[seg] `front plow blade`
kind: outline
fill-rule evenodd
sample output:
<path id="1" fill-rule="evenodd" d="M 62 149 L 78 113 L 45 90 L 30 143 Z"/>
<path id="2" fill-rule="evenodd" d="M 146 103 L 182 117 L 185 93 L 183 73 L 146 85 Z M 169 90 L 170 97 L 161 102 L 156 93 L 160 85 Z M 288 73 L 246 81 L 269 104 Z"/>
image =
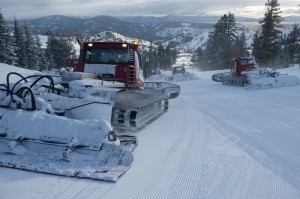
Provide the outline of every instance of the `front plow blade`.
<path id="1" fill-rule="evenodd" d="M 115 182 L 128 170 L 133 161 L 133 156 L 129 151 L 120 146 L 104 143 L 100 149 L 96 149 L 84 147 L 78 147 L 71 153 L 69 159 L 65 160 L 62 155 L 66 149 L 64 144 L 56 143 L 48 143 L 39 141 L 27 140 L 18 145 L 12 154 L 7 147 L 11 141 L 1 137 L 0 142 L 0 166 L 43 173 L 64 176 L 108 181 Z"/>
<path id="2" fill-rule="evenodd" d="M 28 111 L 20 110 L 0 109 L 0 166 L 44 173 L 57 175 L 108 181 L 114 182 L 127 171 L 133 161 L 133 157 L 130 151 L 119 145 L 120 140 L 111 138 L 114 134 L 110 125 L 106 120 L 89 120 L 83 121 L 65 118 L 39 111 Z"/>

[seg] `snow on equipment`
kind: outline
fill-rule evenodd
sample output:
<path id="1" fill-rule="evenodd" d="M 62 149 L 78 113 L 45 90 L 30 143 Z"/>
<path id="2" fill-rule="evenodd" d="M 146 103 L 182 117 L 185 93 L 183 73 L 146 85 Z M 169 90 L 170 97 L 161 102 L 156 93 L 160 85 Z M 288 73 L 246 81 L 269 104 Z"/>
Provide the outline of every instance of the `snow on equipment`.
<path id="1" fill-rule="evenodd" d="M 124 174 L 133 162 L 133 157 L 130 150 L 134 148 L 134 140 L 131 136 L 118 138 L 114 132 L 109 122 L 99 117 L 96 120 L 95 111 L 91 115 L 86 113 L 96 108 L 100 113 L 102 107 L 112 106 L 107 99 L 98 97 L 80 99 L 60 96 L 52 93 L 62 91 L 60 88 L 55 88 L 53 79 L 49 76 L 34 75 L 25 78 L 17 73 L 11 73 L 7 75 L 7 84 L 0 84 L 0 166 L 51 174 L 109 181 L 116 181 L 120 176 Z M 18 75 L 21 79 L 16 83 L 12 85 L 9 81 L 10 75 Z M 72 114 L 83 118 L 77 119 L 70 119 Z M 47 85 L 42 81 L 46 80 L 51 83 Z M 84 107 L 81 111 L 76 109 Z M 124 146 L 131 149 L 128 151 Z M 89 108 L 92 104 L 93 108 Z"/>
<path id="2" fill-rule="evenodd" d="M 167 80 L 174 81 L 181 81 L 192 80 L 194 78 L 193 75 L 186 71 L 185 65 L 184 63 L 180 64 L 182 63 L 176 63 L 176 64 L 172 66 L 172 75 L 169 79 L 168 77 Z"/>
<path id="3" fill-rule="evenodd" d="M 126 42 L 87 42 L 81 44 L 79 62 L 73 66 L 74 71 L 64 73 L 62 76 L 62 85 L 69 88 L 69 92 L 74 94 L 79 98 L 85 96 L 78 96 L 78 90 L 96 93 L 101 96 L 104 93 L 114 92 L 115 94 L 111 117 L 111 123 L 115 130 L 137 131 L 155 119 L 168 110 L 169 99 L 177 97 L 181 91 L 179 85 L 162 82 L 150 83 L 144 82 L 143 73 L 143 67 L 146 60 L 145 54 L 138 47 L 137 41 L 132 43 Z"/>
<path id="4" fill-rule="evenodd" d="M 172 67 L 172 74 L 173 78 L 176 74 L 180 74 L 185 75 L 186 74 L 186 70 L 184 66 L 184 64 L 180 65 L 176 65 Z"/>
<path id="5" fill-rule="evenodd" d="M 300 79 L 295 76 L 290 76 L 286 74 L 281 74 L 274 69 L 260 69 L 256 66 L 254 61 L 252 57 L 239 57 L 233 59 L 234 65 L 230 72 L 218 73 L 213 75 L 212 78 L 213 81 L 222 82 L 223 85 L 244 86 L 248 89 L 256 89 L 269 88 L 287 86 L 300 85 Z"/>

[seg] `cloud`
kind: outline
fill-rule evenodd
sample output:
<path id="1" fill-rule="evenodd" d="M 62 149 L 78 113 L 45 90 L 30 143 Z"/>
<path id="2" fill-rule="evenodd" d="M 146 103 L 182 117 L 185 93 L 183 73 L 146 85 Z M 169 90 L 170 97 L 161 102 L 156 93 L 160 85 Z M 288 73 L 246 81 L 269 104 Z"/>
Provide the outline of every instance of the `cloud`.
<path id="1" fill-rule="evenodd" d="M 286 15 L 300 15 L 300 6 L 299 8 L 295 7 L 296 8 L 288 8 L 284 10 L 283 10 Z"/>
<path id="2" fill-rule="evenodd" d="M 263 17 L 265 11 L 264 8 L 267 1 L 263 2 L 262 0 L 225 0 L 221 1 L 203 0 L 163 0 L 111 0 L 42 0 L 8 0 L 10 1 L 1 0 L 1 11 L 5 17 L 13 18 L 15 15 L 17 18 L 32 17 L 38 17 L 52 15 L 83 16 L 95 16 L 99 15 L 122 16 L 136 16 L 140 15 L 144 16 L 167 15 L 222 15 L 229 12 L 229 11 L 236 15 L 241 16 L 260 18 Z M 280 7 L 283 12 L 282 15 L 295 14 L 300 15 L 298 3 L 293 0 L 284 0 L 284 2 L 280 2 Z"/>

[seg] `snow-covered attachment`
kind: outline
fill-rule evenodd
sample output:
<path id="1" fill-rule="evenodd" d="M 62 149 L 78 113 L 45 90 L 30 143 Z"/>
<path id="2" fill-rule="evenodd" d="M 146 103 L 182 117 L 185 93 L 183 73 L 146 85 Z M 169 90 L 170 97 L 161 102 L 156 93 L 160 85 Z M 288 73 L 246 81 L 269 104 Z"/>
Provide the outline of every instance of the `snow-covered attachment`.
<path id="1" fill-rule="evenodd" d="M 150 90 L 148 91 L 155 93 L 153 92 L 157 92 L 159 93 L 168 95 L 170 99 L 172 99 L 178 97 L 180 93 L 180 87 L 179 85 L 165 82 L 151 81 L 148 81 L 144 82 L 144 88 L 147 90 L 145 91 Z"/>
<path id="2" fill-rule="evenodd" d="M 225 72 L 223 73 L 217 73 L 212 75 L 212 80 L 218 82 L 222 82 L 222 78 L 226 76 L 230 76 L 231 74 L 231 72 Z"/>
<path id="3" fill-rule="evenodd" d="M 184 63 L 182 64 L 176 64 L 173 66 L 172 67 L 172 75 L 170 80 L 173 81 L 183 81 L 190 80 L 194 78 L 193 75 L 186 71 L 185 65 Z"/>
<path id="4" fill-rule="evenodd" d="M 149 76 L 145 81 L 145 83 L 157 82 L 158 83 L 164 83 L 162 82 L 172 83 L 173 85 L 172 87 L 176 85 L 179 89 L 177 89 L 177 91 L 181 89 L 180 88 L 181 87 L 176 84 L 174 84 L 175 82 L 188 81 L 196 79 L 198 79 L 197 75 L 195 73 L 189 72 L 181 73 L 171 74 L 169 70 L 167 71 L 161 71 L 161 73 Z"/>
<path id="5" fill-rule="evenodd" d="M 100 117 L 110 121 L 116 131 L 123 135 L 122 131 L 126 131 L 135 132 L 143 128 L 168 110 L 168 100 L 177 97 L 180 93 L 180 86 L 178 85 L 164 82 L 144 82 L 144 89 L 124 89 L 124 84 L 116 81 L 106 81 L 97 79 L 93 79 L 93 74 L 89 75 L 84 73 L 70 71 L 72 72 L 66 72 L 62 74 L 60 84 L 67 85 L 66 92 L 69 97 L 74 98 L 78 101 L 89 100 L 92 98 L 101 99 L 102 107 L 102 111 L 98 111 L 98 109 L 93 108 L 97 104 L 90 105 L 87 107 L 92 107 L 85 113 L 97 119 Z M 54 107 L 57 107 L 57 102 L 53 103 L 54 99 L 47 93 L 45 94 L 40 94 L 40 97 L 44 99 Z M 65 109 L 70 110 L 73 114 L 67 114 L 69 118 L 83 119 L 78 117 L 74 109 L 66 108 L 75 102 L 72 103 L 64 106 Z M 90 118 L 90 116 L 84 116 L 84 118 Z M 102 104 L 107 104 L 107 109 L 106 107 Z M 81 112 L 80 108 L 77 109 Z M 78 107 L 76 106 L 72 105 L 74 107 Z"/>
<path id="6" fill-rule="evenodd" d="M 180 93 L 180 86 L 174 84 L 163 82 L 144 82 L 144 90 L 124 90 L 119 92 L 116 98 L 116 102 L 113 108 L 112 121 L 112 125 L 117 129 L 133 131 L 133 132 L 143 128 L 164 113 L 168 111 L 169 104 L 169 100 L 178 97 Z"/>
<path id="7" fill-rule="evenodd" d="M 258 70 L 246 71 L 241 74 L 245 73 L 245 74 L 249 80 L 249 83 L 245 85 L 247 90 L 248 89 L 257 89 L 272 88 L 290 86 L 300 85 L 300 80 L 297 76 L 285 74 L 282 74 L 278 72 L 277 73 L 275 69 L 256 69 Z"/>
<path id="8" fill-rule="evenodd" d="M 0 166 L 59 175 L 110 181 L 117 181 L 118 178 L 125 173 L 130 166 L 133 160 L 132 154 L 129 151 L 118 145 L 118 141 L 109 124 L 105 121 L 85 121 L 73 120 L 39 111 L 32 112 L 21 110 L 1 110 L 0 118 Z"/>
<path id="9" fill-rule="evenodd" d="M 134 132 L 138 131 L 156 119 L 168 110 L 168 102 L 169 96 L 165 94 L 158 93 L 152 92 L 147 92 L 145 88 L 145 90 L 123 90 L 118 93 L 115 104 L 113 108 L 111 123 L 118 132 L 123 131 L 129 132 Z"/>
<path id="10" fill-rule="evenodd" d="M 273 88 L 278 87 L 289 86 L 300 85 L 300 80 L 298 77 L 286 74 L 282 74 L 278 72 L 274 69 L 263 69 L 257 68 L 254 61 L 252 57 L 240 57 L 233 59 L 234 63 L 234 67 L 230 72 L 218 73 L 213 75 L 212 78 L 213 81 L 222 82 L 222 84 L 226 85 L 239 86 L 244 87 L 247 89 L 256 89 Z"/>
<path id="11" fill-rule="evenodd" d="M 298 77 L 291 75 L 286 74 L 282 74 L 278 72 L 277 73 L 275 69 L 252 69 L 254 70 L 247 71 L 243 71 L 240 76 L 224 75 L 222 78 L 222 82 L 224 85 L 243 86 L 247 89 L 252 89 L 256 90 L 259 89 L 274 88 L 278 87 L 291 86 L 300 85 L 300 80 Z"/>
<path id="12" fill-rule="evenodd" d="M 60 96 L 52 93 L 45 92 L 45 89 L 50 91 L 64 91 L 54 87 L 53 79 L 49 76 L 44 76 L 34 75 L 26 78 L 16 73 L 10 73 L 7 77 L 7 85 L 0 84 L 0 166 L 52 174 L 109 181 L 116 181 L 119 177 L 125 173 L 132 163 L 133 159 L 131 152 L 137 143 L 133 136 L 119 139 L 113 130 L 109 122 L 101 116 L 106 112 L 98 114 L 102 110 L 106 110 L 110 117 L 112 106 L 110 100 L 107 96 L 99 97 L 90 96 L 82 99 Z M 14 84 L 10 84 L 9 79 L 10 75 L 18 75 L 21 80 Z M 42 83 L 43 78 L 49 80 L 50 84 L 46 85 Z"/>

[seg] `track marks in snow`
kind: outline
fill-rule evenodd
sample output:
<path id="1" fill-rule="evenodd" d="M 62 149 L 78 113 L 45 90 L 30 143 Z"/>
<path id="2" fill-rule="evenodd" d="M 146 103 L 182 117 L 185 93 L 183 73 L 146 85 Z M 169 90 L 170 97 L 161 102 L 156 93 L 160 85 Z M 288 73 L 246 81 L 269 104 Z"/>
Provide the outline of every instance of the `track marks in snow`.
<path id="1" fill-rule="evenodd" d="M 228 198 L 232 199 L 249 198 L 279 198 L 283 199 L 288 198 L 296 198 L 300 197 L 300 192 L 285 181 L 279 177 L 242 151 L 235 145 L 212 128 L 210 132 L 210 136 L 208 142 L 209 143 L 207 155 L 203 161 L 204 163 L 204 168 L 201 174 L 200 188 L 199 193 L 195 198 Z M 220 147 L 215 150 L 216 143 Z M 224 150 L 220 150 L 222 146 Z"/>
<path id="2" fill-rule="evenodd" d="M 212 125 L 219 132 L 230 140 L 252 157 L 274 173 L 300 190 L 300 158 L 300 147 L 299 149 L 300 135 L 299 133 L 300 125 L 299 115 L 300 111 L 300 107 L 299 103 L 295 103 L 295 98 L 300 100 L 300 96 L 294 93 L 298 92 L 299 86 L 264 90 L 252 91 L 241 90 L 241 88 L 223 86 L 223 89 L 215 93 L 209 92 L 199 86 L 193 92 L 202 94 L 196 95 L 192 98 L 185 98 L 188 102 L 197 106 L 196 109 L 200 111 L 208 117 L 208 123 Z"/>
<path id="3" fill-rule="evenodd" d="M 189 114 L 189 117 L 194 118 L 198 118 L 197 123 L 192 123 L 189 134 L 189 141 L 185 150 L 181 158 L 169 190 L 168 198 L 191 198 L 199 196 L 197 192 L 201 179 L 198 177 L 203 169 L 203 164 L 202 160 L 206 157 L 206 141 L 208 134 L 208 132 L 204 124 L 202 115 L 197 114 L 193 109 L 193 107 L 187 105 L 186 109 Z"/>
<path id="4" fill-rule="evenodd" d="M 221 198 L 239 199 L 244 198 L 283 198 L 300 198 L 300 192 L 288 183 L 276 175 L 254 159 L 248 155 L 235 144 L 239 140 L 235 135 L 227 136 L 220 132 L 221 129 L 215 127 L 210 117 L 194 106 L 190 106 L 186 98 L 179 98 L 175 104 L 171 105 L 174 108 L 150 125 L 138 135 L 140 145 L 134 152 L 135 160 L 132 167 L 127 172 L 118 182 L 114 188 L 107 191 L 101 198 L 119 198 L 114 193 L 123 193 L 122 198 L 212 198 L 210 199 Z M 126 189 L 126 184 L 134 184 L 137 186 L 131 189 Z"/>
<path id="5" fill-rule="evenodd" d="M 131 168 L 127 172 L 118 182 L 118 187 L 114 187 L 114 191 L 122 191 L 127 184 L 135 184 L 139 187 L 124 191 L 123 198 L 167 198 L 192 197 L 197 188 L 198 180 L 195 176 L 201 170 L 199 158 L 205 154 L 203 144 L 205 140 L 205 133 L 199 131 L 199 124 L 193 122 L 194 115 L 191 107 L 187 106 L 183 106 L 176 104 L 171 104 L 172 109 L 156 121 L 149 125 L 148 127 L 138 134 L 139 142 L 139 146 L 134 152 L 135 159 Z M 109 190 L 102 198 L 115 198 L 115 194 Z M 182 99 L 179 98 L 175 100 L 181 101 Z"/>
<path id="6" fill-rule="evenodd" d="M 79 191 L 74 192 L 72 197 L 69 198 L 76 199 L 85 199 L 100 198 L 106 192 L 115 185 L 115 183 L 105 182 L 96 181 L 92 181 L 88 180 L 91 182 L 85 184 L 81 187 L 77 190 Z"/>
<path id="7" fill-rule="evenodd" d="M 82 198 L 86 199 L 91 198 L 97 198 L 109 189 L 115 183 L 109 183 L 98 181 L 82 179 L 64 177 L 31 172 L 12 169 L 6 168 L 0 168 L 0 172 L 6 174 L 5 179 L 8 179 L 5 181 L 1 180 L 3 176 L 0 177 L 0 198 L 7 199 L 12 199 L 21 198 L 25 199 L 34 198 L 44 198 L 67 199 L 75 199 Z M 18 191 L 14 190 L 18 187 Z"/>

